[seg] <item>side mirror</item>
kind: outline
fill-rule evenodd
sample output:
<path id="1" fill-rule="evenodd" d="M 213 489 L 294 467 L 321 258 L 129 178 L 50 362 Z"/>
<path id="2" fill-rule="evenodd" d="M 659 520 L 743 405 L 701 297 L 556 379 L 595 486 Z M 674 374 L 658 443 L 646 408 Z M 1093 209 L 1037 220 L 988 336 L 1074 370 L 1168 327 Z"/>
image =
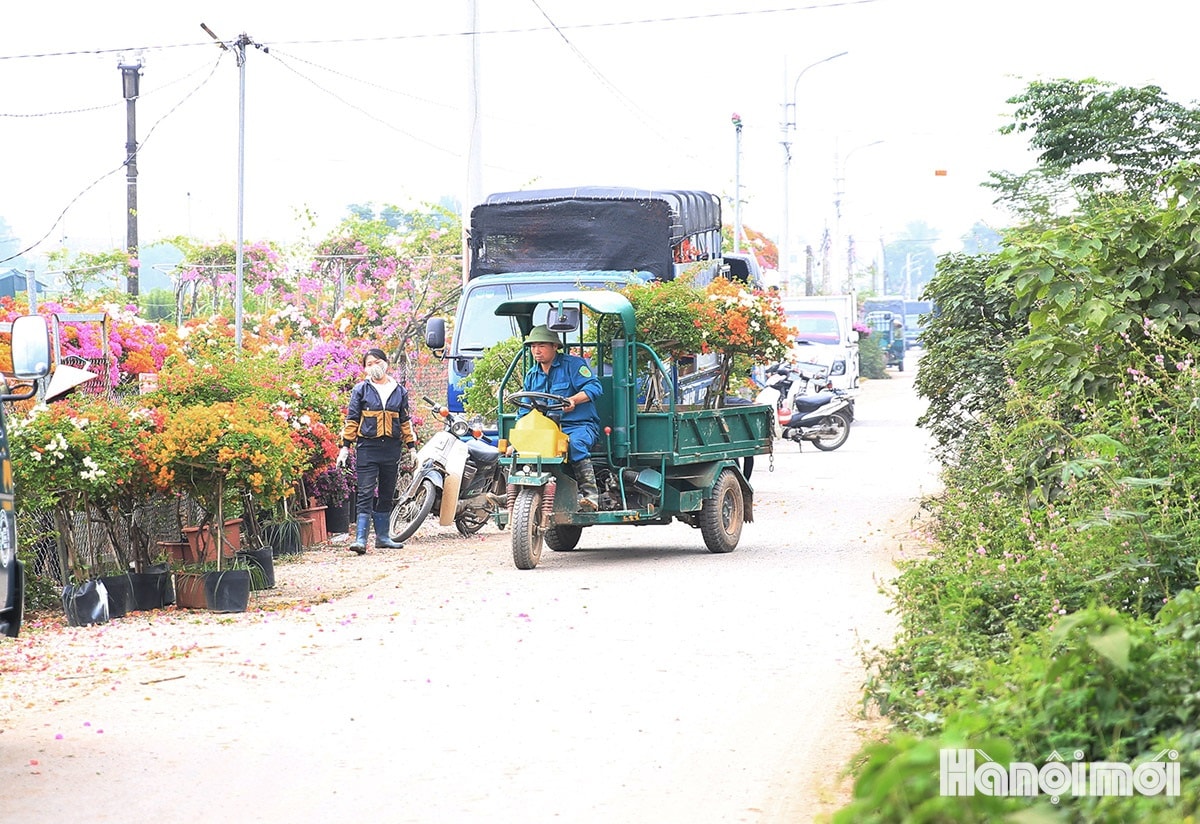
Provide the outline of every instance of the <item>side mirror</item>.
<path id="1" fill-rule="evenodd" d="M 576 307 L 566 307 L 560 306 L 556 309 L 552 309 L 548 314 L 547 325 L 552 332 L 558 333 L 572 332 L 579 328 L 580 320 L 580 309 Z"/>
<path id="2" fill-rule="evenodd" d="M 41 315 L 28 315 L 18 317 L 12 321 L 11 333 L 12 374 L 20 380 L 35 380 L 43 377 L 50 373 L 50 340 L 49 325 L 46 317 Z"/>
<path id="3" fill-rule="evenodd" d="M 444 318 L 429 318 L 426 323 L 425 336 L 425 343 L 427 347 L 435 350 L 444 348 L 446 339 L 445 322 Z"/>

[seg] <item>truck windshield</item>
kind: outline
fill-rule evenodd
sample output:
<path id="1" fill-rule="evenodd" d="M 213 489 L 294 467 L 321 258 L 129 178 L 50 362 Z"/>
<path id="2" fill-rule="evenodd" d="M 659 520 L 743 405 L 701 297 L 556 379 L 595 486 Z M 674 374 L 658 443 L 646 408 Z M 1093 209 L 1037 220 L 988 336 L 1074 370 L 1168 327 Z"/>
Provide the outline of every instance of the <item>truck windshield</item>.
<path id="1" fill-rule="evenodd" d="M 836 314 L 832 312 L 816 311 L 794 311 L 786 313 L 789 324 L 797 329 L 796 340 L 835 345 L 840 342 L 840 331 Z"/>
<path id="2" fill-rule="evenodd" d="M 547 282 L 542 282 L 467 285 L 461 300 L 461 310 L 454 330 L 451 351 L 455 356 L 478 356 L 498 342 L 519 334 L 519 327 L 514 317 L 494 315 L 494 310 L 503 301 L 547 292 Z M 548 306 L 537 306 L 533 316 L 533 325 L 545 324 L 547 320 Z M 556 284 L 564 287 L 582 285 L 600 287 L 612 285 L 602 281 Z"/>

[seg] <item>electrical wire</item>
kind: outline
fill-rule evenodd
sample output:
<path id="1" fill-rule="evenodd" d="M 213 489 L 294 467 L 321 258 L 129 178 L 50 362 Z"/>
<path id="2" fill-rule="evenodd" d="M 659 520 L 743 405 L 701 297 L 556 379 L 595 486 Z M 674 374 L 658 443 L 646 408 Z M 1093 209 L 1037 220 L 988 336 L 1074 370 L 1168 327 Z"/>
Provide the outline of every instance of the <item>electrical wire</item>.
<path id="1" fill-rule="evenodd" d="M 40 246 L 53 232 L 76 202 L 103 181 L 124 169 L 130 161 L 134 161 L 150 140 L 155 130 L 185 102 L 212 80 L 226 52 L 222 52 L 212 65 L 208 75 L 180 99 L 152 125 L 141 142 L 122 164 L 104 173 L 84 188 L 69 201 L 42 237 L 23 249 L 5 258 L 0 258 L 0 264 L 13 260 Z"/>

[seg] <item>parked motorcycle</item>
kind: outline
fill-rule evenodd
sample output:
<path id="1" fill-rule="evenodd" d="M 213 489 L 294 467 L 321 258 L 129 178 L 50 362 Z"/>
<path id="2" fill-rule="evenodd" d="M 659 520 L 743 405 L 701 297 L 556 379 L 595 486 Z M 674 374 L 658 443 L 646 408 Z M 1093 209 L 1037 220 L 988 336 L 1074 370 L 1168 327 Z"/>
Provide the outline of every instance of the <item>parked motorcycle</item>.
<path id="1" fill-rule="evenodd" d="M 402 472 L 401 477 L 412 476 L 402 492 L 399 483 L 390 518 L 391 540 L 404 541 L 415 533 L 429 514 L 437 508 L 440 525 L 454 524 L 462 535 L 469 536 L 481 529 L 498 507 L 505 506 L 506 477 L 500 465 L 498 448 L 482 440 L 482 430 L 472 426 L 463 414 L 454 412 L 426 397 L 425 401 L 436 416 L 443 418 L 444 428 L 432 436 L 418 451 L 414 468 Z"/>
<path id="2" fill-rule="evenodd" d="M 766 369 L 766 384 L 755 402 L 773 405 L 777 408 L 777 436 L 799 443 L 810 441 L 821 451 L 834 451 L 846 442 L 854 415 L 854 395 L 846 390 L 824 389 L 813 394 L 806 393 L 812 383 L 820 387 L 822 375 L 818 372 L 807 372 L 788 363 L 780 363 Z"/>

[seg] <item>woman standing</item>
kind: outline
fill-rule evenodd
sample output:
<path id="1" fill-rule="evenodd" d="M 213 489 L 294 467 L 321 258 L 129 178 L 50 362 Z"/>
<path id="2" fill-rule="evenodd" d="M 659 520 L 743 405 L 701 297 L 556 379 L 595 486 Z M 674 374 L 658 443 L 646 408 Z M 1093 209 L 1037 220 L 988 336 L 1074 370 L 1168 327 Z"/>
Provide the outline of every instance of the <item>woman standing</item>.
<path id="1" fill-rule="evenodd" d="M 360 555 L 365 554 L 368 532 L 373 519 L 376 548 L 401 548 L 405 544 L 391 541 L 389 520 L 398 474 L 398 463 L 405 451 L 415 453 L 416 441 L 411 422 L 407 393 L 388 373 L 389 360 L 381 349 L 372 348 L 364 355 L 363 364 L 367 378 L 352 388 L 342 435 L 342 445 L 337 460 L 338 467 L 347 465 L 350 445 L 356 448 L 357 512 L 355 541 L 348 548 Z"/>

